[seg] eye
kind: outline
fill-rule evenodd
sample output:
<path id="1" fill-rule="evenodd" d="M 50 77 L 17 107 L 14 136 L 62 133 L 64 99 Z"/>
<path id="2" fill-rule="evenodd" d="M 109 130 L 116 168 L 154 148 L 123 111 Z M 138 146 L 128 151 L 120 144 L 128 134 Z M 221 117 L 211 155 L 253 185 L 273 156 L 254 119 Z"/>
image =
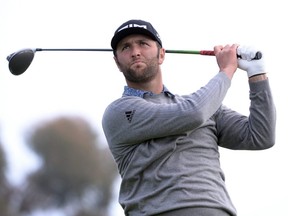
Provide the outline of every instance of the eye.
<path id="1" fill-rule="evenodd" d="M 149 46 L 149 43 L 145 41 L 142 41 L 140 42 L 141 46 Z"/>
<path id="2" fill-rule="evenodd" d="M 126 50 L 131 46 L 127 45 L 123 45 L 121 49 L 122 51 Z"/>

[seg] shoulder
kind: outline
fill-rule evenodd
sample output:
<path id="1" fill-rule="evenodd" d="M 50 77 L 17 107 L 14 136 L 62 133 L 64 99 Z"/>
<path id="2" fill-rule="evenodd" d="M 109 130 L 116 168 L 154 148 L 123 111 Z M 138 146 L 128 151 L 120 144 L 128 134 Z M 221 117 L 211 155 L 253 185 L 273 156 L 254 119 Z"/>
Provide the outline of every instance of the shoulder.
<path id="1" fill-rule="evenodd" d="M 139 104 L 141 102 L 146 101 L 143 98 L 135 96 L 124 96 L 112 102 L 107 106 L 106 111 L 109 110 L 120 110 L 124 108 L 124 109 L 131 106 L 132 105 Z"/>
<path id="2" fill-rule="evenodd" d="M 106 120 L 111 119 L 115 119 L 116 116 L 119 116 L 119 113 L 123 113 L 122 114 L 128 111 L 135 109 L 135 106 L 141 106 L 142 103 L 146 101 L 142 98 L 134 96 L 124 96 L 110 103 L 106 108 L 103 115 L 103 119 Z"/>

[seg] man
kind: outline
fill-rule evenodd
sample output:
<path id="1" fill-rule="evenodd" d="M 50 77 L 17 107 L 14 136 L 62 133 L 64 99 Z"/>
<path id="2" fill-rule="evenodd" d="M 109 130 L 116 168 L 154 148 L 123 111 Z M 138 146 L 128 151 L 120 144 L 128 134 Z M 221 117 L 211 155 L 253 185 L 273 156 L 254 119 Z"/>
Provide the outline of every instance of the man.
<path id="1" fill-rule="evenodd" d="M 172 93 L 163 85 L 161 68 L 165 55 L 165 50 L 162 46 L 162 42 L 157 32 L 149 22 L 138 20 L 129 20 L 121 25 L 116 31 L 111 43 L 114 53 L 114 59 L 119 69 L 124 75 L 127 85 L 124 90 L 123 96 L 109 105 L 103 116 L 103 129 L 110 149 L 118 166 L 122 181 L 120 191 L 119 201 L 127 215 L 132 216 L 148 215 L 171 216 L 179 215 L 184 216 L 219 216 L 236 215 L 236 211 L 231 201 L 225 186 L 224 175 L 220 167 L 218 146 L 233 149 L 258 150 L 270 148 L 274 145 L 275 137 L 275 110 L 267 77 L 264 68 L 263 59 L 253 60 L 256 54 L 254 48 L 235 45 L 215 46 L 214 51 L 219 68 L 219 72 L 202 88 L 190 95 L 181 96 Z M 246 117 L 222 105 L 223 100 L 230 86 L 232 78 L 238 67 L 247 72 L 249 80 L 251 105 L 250 106 L 250 115 Z M 243 58 L 238 60 L 237 54 Z"/>

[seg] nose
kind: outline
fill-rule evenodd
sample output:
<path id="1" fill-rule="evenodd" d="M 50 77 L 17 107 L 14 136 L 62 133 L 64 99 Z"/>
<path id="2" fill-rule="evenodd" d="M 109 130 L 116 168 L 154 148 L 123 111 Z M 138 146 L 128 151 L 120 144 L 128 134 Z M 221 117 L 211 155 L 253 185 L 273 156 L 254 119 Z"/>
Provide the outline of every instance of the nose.
<path id="1" fill-rule="evenodd" d="M 139 47 L 136 45 L 134 45 L 131 50 L 131 53 L 132 57 L 140 56 L 141 52 Z"/>

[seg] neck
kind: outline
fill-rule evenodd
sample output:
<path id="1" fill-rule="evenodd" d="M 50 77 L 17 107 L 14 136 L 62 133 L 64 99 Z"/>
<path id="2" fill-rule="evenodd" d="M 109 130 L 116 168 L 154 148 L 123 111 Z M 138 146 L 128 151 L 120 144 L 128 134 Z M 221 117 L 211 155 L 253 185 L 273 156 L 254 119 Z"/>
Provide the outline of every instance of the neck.
<path id="1" fill-rule="evenodd" d="M 163 86 L 162 77 L 161 73 L 157 73 L 159 74 L 152 80 L 146 83 L 139 83 L 131 82 L 127 80 L 126 81 L 127 85 L 132 88 L 137 89 L 139 89 L 145 91 L 149 91 L 155 94 L 160 94 L 163 90 Z"/>

